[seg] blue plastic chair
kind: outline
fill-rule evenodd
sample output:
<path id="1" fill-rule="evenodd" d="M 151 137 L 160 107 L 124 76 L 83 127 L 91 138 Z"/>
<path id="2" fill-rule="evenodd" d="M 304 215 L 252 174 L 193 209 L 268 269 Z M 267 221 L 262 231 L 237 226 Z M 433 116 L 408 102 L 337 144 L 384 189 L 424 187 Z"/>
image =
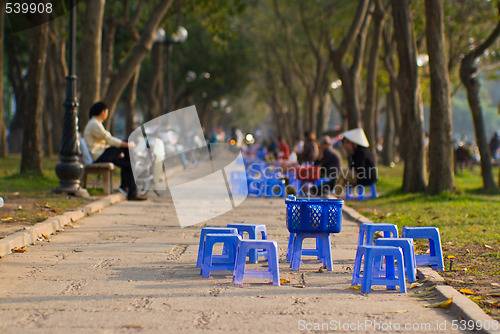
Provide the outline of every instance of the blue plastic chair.
<path id="1" fill-rule="evenodd" d="M 315 238 L 320 245 L 317 249 L 317 255 L 321 262 L 326 266 L 328 271 L 332 271 L 333 269 L 331 250 L 330 235 L 328 232 L 324 233 L 317 232 L 311 233 L 303 232 L 295 233 L 295 237 L 293 243 L 293 252 L 290 257 L 291 257 L 291 261 L 290 265 L 292 270 L 296 271 L 300 269 L 301 260 L 302 252 L 302 244 L 304 239 L 309 238 Z"/>

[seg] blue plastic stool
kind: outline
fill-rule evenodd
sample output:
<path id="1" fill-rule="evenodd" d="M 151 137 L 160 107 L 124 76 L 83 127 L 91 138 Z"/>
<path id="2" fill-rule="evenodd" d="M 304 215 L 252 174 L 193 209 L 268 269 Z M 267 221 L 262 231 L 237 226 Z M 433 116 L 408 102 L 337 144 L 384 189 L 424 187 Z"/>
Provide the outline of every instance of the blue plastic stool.
<path id="1" fill-rule="evenodd" d="M 436 268 L 439 270 L 444 270 L 444 266 L 443 259 L 441 243 L 439 229 L 435 227 L 403 227 L 402 232 L 402 237 L 416 239 L 428 239 L 430 249 L 429 254 L 420 255 L 416 255 L 416 266 L 425 265 L 431 265 L 432 268 Z"/>
<path id="2" fill-rule="evenodd" d="M 231 171 L 230 176 L 230 187 L 232 194 L 247 195 L 248 191 L 247 176 L 245 171 L 241 171 L 237 170 L 238 171 Z M 239 160 L 241 159 L 237 159 L 237 161 Z"/>
<path id="3" fill-rule="evenodd" d="M 268 178 L 270 179 L 265 179 L 265 191 L 264 191 L 266 198 L 270 198 L 276 196 L 283 198 L 287 197 L 286 196 L 286 194 L 285 181 L 282 179 L 278 179 Z M 277 195 L 274 190 L 277 186 L 279 188 L 279 192 Z"/>
<path id="4" fill-rule="evenodd" d="M 203 261 L 203 251 L 205 239 L 205 235 L 210 233 L 213 234 L 219 234 L 224 233 L 233 234 L 238 233 L 237 229 L 235 228 L 221 227 L 204 227 L 201 231 L 199 245 L 196 268 L 201 268 Z M 214 255 L 214 259 L 223 259 L 227 258 L 227 255 Z"/>
<path id="5" fill-rule="evenodd" d="M 401 248 L 403 253 L 404 261 L 406 272 L 406 276 L 409 282 L 416 282 L 416 262 L 414 250 L 413 239 L 409 238 L 380 238 L 375 241 L 375 245 L 380 246 L 393 246 Z"/>
<path id="6" fill-rule="evenodd" d="M 233 280 L 234 284 L 241 285 L 245 277 L 262 278 L 268 278 L 272 282 L 274 286 L 280 286 L 278 255 L 278 249 L 277 242 L 272 240 L 258 240 L 240 239 L 238 246 L 235 267 L 234 265 Z M 268 266 L 267 270 L 245 270 L 246 260 L 246 255 L 247 253 L 259 249 L 265 250 L 268 255 Z"/>
<path id="7" fill-rule="evenodd" d="M 348 185 L 346 189 L 346 192 L 345 201 L 348 201 L 352 199 L 357 199 L 361 201 L 366 198 L 376 198 L 377 196 L 376 191 L 375 184 L 372 184 L 367 186 L 359 185 L 354 186 L 352 185 Z M 369 196 L 364 196 L 364 188 L 367 187 L 371 190 L 371 195 Z M 351 194 L 352 188 L 358 189 L 358 194 L 356 195 Z"/>
<path id="8" fill-rule="evenodd" d="M 245 232 L 247 232 L 249 236 L 249 239 L 257 239 L 258 233 L 261 233 L 261 238 L 266 241 L 267 237 L 267 232 L 265 224 L 253 224 L 237 223 L 232 224 L 228 224 L 227 227 L 230 228 L 236 228 L 239 235 L 243 238 Z M 254 263 L 258 263 L 258 256 L 264 256 L 267 254 L 263 251 L 259 251 L 255 248 L 250 250 L 248 255 L 249 257 L 249 262 Z"/>
<path id="9" fill-rule="evenodd" d="M 321 262 L 326 266 L 328 271 L 332 271 L 333 270 L 331 250 L 330 239 L 330 233 L 326 232 L 315 232 L 311 233 L 303 232 L 295 233 L 295 237 L 293 243 L 293 252 L 291 255 L 291 263 L 290 265 L 292 270 L 298 270 L 300 269 L 302 250 L 302 244 L 304 239 L 309 238 L 315 238 L 317 242 L 320 241 L 320 247 L 317 248 L 319 254 L 317 255 Z"/>
<path id="10" fill-rule="evenodd" d="M 302 249 L 302 255 L 307 256 L 316 256 L 319 260 L 323 262 L 321 257 L 322 253 L 321 246 L 321 239 L 316 238 L 316 248 L 312 249 Z M 290 261 L 293 257 L 293 243 L 295 239 L 295 233 L 290 233 L 289 238 L 287 256 L 287 260 Z"/>
<path id="11" fill-rule="evenodd" d="M 399 285 L 401 293 L 406 293 L 405 270 L 402 250 L 398 247 L 384 246 L 358 246 L 356 254 L 351 285 L 355 285 L 361 283 L 361 291 L 365 293 L 369 293 L 372 285 L 386 285 L 388 290 L 394 290 L 396 285 Z M 377 269 L 380 264 L 379 260 L 382 256 L 386 258 L 385 277 L 377 275 L 381 272 Z M 397 279 L 395 276 L 395 269 L 394 258 L 397 262 Z M 361 278 L 360 274 L 363 259 L 364 257 L 363 275 Z"/>
<path id="12" fill-rule="evenodd" d="M 393 224 L 381 223 L 361 223 L 359 228 L 358 241 L 357 246 L 366 245 L 373 245 L 373 238 L 376 232 L 380 231 L 384 232 L 384 238 L 398 238 L 398 233 L 397 226 Z"/>
<path id="13" fill-rule="evenodd" d="M 207 278 L 210 276 L 210 272 L 216 270 L 234 270 L 237 250 L 238 248 L 238 243 L 241 238 L 238 234 L 206 234 L 205 239 L 203 253 L 203 259 L 201 271 L 202 277 Z M 214 262 L 215 258 L 213 256 L 213 248 L 216 243 L 223 243 L 228 255 L 223 259 L 219 258 L 220 262 Z"/>

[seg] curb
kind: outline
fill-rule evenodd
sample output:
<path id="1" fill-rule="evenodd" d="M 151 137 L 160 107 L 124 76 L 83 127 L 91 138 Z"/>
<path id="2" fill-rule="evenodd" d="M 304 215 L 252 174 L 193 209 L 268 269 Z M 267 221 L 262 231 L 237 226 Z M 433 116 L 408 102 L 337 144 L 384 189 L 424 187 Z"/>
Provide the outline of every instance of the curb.
<path id="1" fill-rule="evenodd" d="M 68 212 L 61 215 L 52 217 L 31 227 L 28 227 L 23 230 L 11 234 L 0 240 L 0 258 L 11 253 L 13 248 L 20 248 L 32 244 L 44 234 L 47 236 L 62 231 L 65 226 L 101 210 L 106 207 L 119 202 L 125 199 L 125 195 L 121 194 L 113 194 L 97 201 L 91 203 L 77 210 Z"/>
<path id="2" fill-rule="evenodd" d="M 474 332 L 486 334 L 500 334 L 500 322 L 487 315 L 478 305 L 452 287 L 447 285 L 445 280 L 435 271 L 429 267 L 421 267 L 416 269 L 418 277 L 427 278 L 431 282 L 436 285 L 436 292 L 444 299 L 452 298 L 452 302 L 448 310 L 464 321 L 457 324 L 458 328 L 469 330 L 473 328 Z M 343 212 L 356 222 L 363 223 L 374 223 L 370 220 L 353 209 L 343 204 Z M 466 321 L 471 321 L 471 327 Z"/>

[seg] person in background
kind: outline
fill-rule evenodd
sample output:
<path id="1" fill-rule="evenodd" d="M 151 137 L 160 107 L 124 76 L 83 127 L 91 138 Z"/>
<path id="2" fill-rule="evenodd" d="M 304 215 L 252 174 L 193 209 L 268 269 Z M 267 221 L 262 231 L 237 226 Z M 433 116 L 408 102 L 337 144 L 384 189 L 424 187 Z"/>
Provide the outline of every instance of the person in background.
<path id="1" fill-rule="evenodd" d="M 310 188 L 310 194 L 314 196 L 325 196 L 331 193 L 334 189 L 341 167 L 341 157 L 338 151 L 333 148 L 331 138 L 328 136 L 323 136 L 319 142 L 319 160 L 314 163 L 321 168 L 322 176 L 329 180 L 323 182 L 318 186 L 314 186 Z"/>
<path id="2" fill-rule="evenodd" d="M 498 151 L 500 147 L 500 131 L 496 131 L 493 135 L 491 139 L 489 144 L 490 148 L 491 155 L 493 159 L 500 159 L 500 155 L 498 152 Z"/>
<path id="3" fill-rule="evenodd" d="M 369 143 L 364 132 L 360 127 L 343 133 L 342 145 L 348 157 L 348 170 L 341 170 L 335 189 L 335 194 L 339 196 L 345 193 L 345 188 L 348 184 L 353 185 L 370 185 L 377 182 L 378 179 L 377 172 L 372 153 L 368 148 L 369 147 Z"/>
<path id="4" fill-rule="evenodd" d="M 297 156 L 301 154 L 303 150 L 304 145 L 304 141 L 302 141 L 299 137 L 295 137 L 294 140 L 294 145 L 293 150 L 297 155 Z"/>
<path id="5" fill-rule="evenodd" d="M 279 148 L 279 152 L 278 157 L 284 160 L 286 160 L 288 159 L 290 154 L 290 150 L 288 145 L 284 139 L 280 136 L 278 139 Z"/>
<path id="6" fill-rule="evenodd" d="M 89 115 L 90 119 L 85 128 L 84 133 L 84 137 L 94 162 L 111 162 L 121 168 L 121 184 L 118 190 L 127 195 L 127 199 L 133 201 L 141 201 L 147 199 L 137 195 L 137 188 L 134 179 L 129 155 L 128 148 L 135 149 L 134 143 L 128 143 L 118 138 L 112 136 L 111 133 L 104 128 L 103 123 L 108 118 L 108 108 L 104 102 L 97 102 L 90 108 Z"/>
<path id="7" fill-rule="evenodd" d="M 305 137 L 304 146 L 302 152 L 298 155 L 299 157 L 299 163 L 313 162 L 317 160 L 319 156 L 319 150 L 316 142 L 316 138 L 315 135 L 305 131 L 304 136 Z"/>

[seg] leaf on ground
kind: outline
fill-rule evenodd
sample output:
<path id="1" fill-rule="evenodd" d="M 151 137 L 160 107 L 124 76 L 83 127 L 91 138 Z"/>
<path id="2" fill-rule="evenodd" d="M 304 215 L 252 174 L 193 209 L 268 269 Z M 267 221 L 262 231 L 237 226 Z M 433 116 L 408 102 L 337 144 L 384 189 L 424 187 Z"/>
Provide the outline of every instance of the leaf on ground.
<path id="1" fill-rule="evenodd" d="M 448 255 L 447 258 L 449 259 L 453 259 L 456 257 L 453 255 Z"/>
<path id="2" fill-rule="evenodd" d="M 492 246 L 486 244 L 482 244 L 482 247 L 489 249 L 493 249 L 493 247 L 490 247 Z"/>
<path id="3" fill-rule="evenodd" d="M 427 296 L 433 293 L 434 293 L 435 285 L 434 285 L 430 287 L 422 291 L 422 292 L 416 293 L 412 296 L 417 297 L 422 297 Z"/>
<path id="4" fill-rule="evenodd" d="M 467 295 L 476 295 L 476 293 L 475 292 L 471 290 L 466 288 L 463 288 L 458 291 L 460 292 Z"/>
<path id="5" fill-rule="evenodd" d="M 44 203 L 44 207 L 47 208 L 51 208 L 49 204 L 48 203 Z"/>
<path id="6" fill-rule="evenodd" d="M 18 210 L 23 210 L 23 208 L 20 204 L 18 207 Z"/>
<path id="7" fill-rule="evenodd" d="M 305 288 L 305 285 L 292 285 L 293 287 L 300 288 Z"/>
<path id="8" fill-rule="evenodd" d="M 348 289 L 357 290 L 361 290 L 361 285 L 357 284 L 359 285 L 353 285 L 348 287 Z"/>
<path id="9" fill-rule="evenodd" d="M 290 280 L 284 279 L 280 279 L 280 284 L 285 284 L 290 283 Z"/>
<path id="10" fill-rule="evenodd" d="M 383 313 L 408 313 L 408 310 L 395 310 L 391 311 L 387 311 Z"/>
<path id="11" fill-rule="evenodd" d="M 409 288 L 409 289 L 413 289 L 419 287 L 420 287 L 425 283 L 421 283 L 415 282 L 416 283 L 412 283 Z"/>
<path id="12" fill-rule="evenodd" d="M 451 297 L 447 300 L 442 302 L 431 304 L 424 305 L 424 307 L 433 308 L 447 308 L 451 305 L 452 301 L 452 297 Z"/>
<path id="13" fill-rule="evenodd" d="M 5 222 L 13 220 L 13 217 L 8 217 L 0 219 L 2 222 Z"/>
<path id="14" fill-rule="evenodd" d="M 12 251 L 12 252 L 19 253 L 23 253 L 27 251 L 26 246 L 23 246 L 19 248 L 17 247 L 13 248 Z"/>
<path id="15" fill-rule="evenodd" d="M 322 273 L 326 271 L 327 269 L 328 268 L 324 265 L 320 267 L 316 272 L 318 273 Z"/>

